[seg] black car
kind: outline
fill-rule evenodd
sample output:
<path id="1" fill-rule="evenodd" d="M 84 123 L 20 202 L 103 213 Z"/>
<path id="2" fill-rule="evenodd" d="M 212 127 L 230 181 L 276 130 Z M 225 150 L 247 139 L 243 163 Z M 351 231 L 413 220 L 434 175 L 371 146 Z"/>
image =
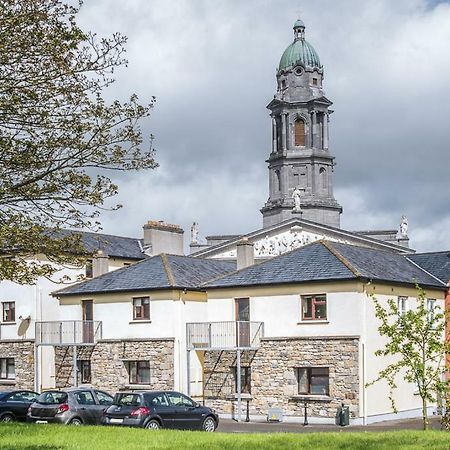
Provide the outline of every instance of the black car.
<path id="1" fill-rule="evenodd" d="M 29 407 L 27 418 L 28 422 L 43 423 L 57 423 L 77 425 L 88 424 L 100 424 L 105 409 L 113 403 L 113 397 L 105 392 L 90 388 L 74 388 L 61 391 L 55 390 L 43 392 L 38 398 L 36 402 Z"/>
<path id="2" fill-rule="evenodd" d="M 16 420 L 25 420 L 29 406 L 38 398 L 39 394 L 33 391 L 16 390 L 12 391 L 8 391 L 0 392 L 0 422 L 10 422 Z"/>
<path id="3" fill-rule="evenodd" d="M 183 394 L 172 391 L 144 391 L 140 392 L 125 392 L 116 394 L 112 405 L 105 410 L 103 422 L 106 425 L 119 425 L 140 427 L 150 429 L 168 428 L 201 430 L 212 432 L 217 428 L 219 418 L 215 411 L 207 407 L 202 406 Z"/>

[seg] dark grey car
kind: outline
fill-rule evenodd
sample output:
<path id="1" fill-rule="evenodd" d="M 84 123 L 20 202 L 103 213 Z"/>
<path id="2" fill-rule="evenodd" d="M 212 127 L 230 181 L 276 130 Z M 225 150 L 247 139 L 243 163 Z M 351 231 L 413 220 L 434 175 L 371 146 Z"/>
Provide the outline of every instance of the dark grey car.
<path id="1" fill-rule="evenodd" d="M 113 403 L 113 397 L 105 392 L 89 388 L 74 388 L 61 391 L 47 391 L 42 393 L 36 402 L 31 405 L 28 411 L 27 417 L 27 421 L 38 423 L 56 423 L 77 425 L 88 424 L 100 424 L 104 410 Z"/>
<path id="2" fill-rule="evenodd" d="M 147 428 L 151 429 L 168 428 L 202 430 L 212 433 L 217 427 L 219 418 L 215 411 L 208 407 L 202 406 L 184 394 L 173 391 L 137 391 L 132 392 L 123 392 L 115 395 L 113 404 L 105 410 L 103 421 L 104 425 L 116 425 Z"/>
<path id="3" fill-rule="evenodd" d="M 0 422 L 8 422 L 16 420 L 25 420 L 29 406 L 39 398 L 39 394 L 33 391 L 17 390 L 12 391 L 0 392 Z"/>

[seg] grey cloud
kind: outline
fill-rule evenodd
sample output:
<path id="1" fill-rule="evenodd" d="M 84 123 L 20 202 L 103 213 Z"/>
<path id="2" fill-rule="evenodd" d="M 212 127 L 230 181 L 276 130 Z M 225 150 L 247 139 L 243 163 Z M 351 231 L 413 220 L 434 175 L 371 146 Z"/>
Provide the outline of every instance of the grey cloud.
<path id="1" fill-rule="evenodd" d="M 102 35 L 119 30 L 128 36 L 128 68 L 119 71 L 116 82 L 109 95 L 121 98 L 136 91 L 144 103 L 154 94 L 158 99 L 152 117 L 142 125 L 145 132 L 154 134 L 160 168 L 153 172 L 130 174 L 120 179 L 122 211 L 104 216 L 104 229 L 109 232 L 137 235 L 145 219 L 153 218 L 176 222 L 188 229 L 193 220 L 199 220 L 203 234 L 243 232 L 262 226 L 260 208 L 267 198 L 267 169 L 264 161 L 270 151 L 270 120 L 265 107 L 275 93 L 275 70 L 284 49 L 292 40 L 292 24 L 299 13 L 298 3 L 286 0 L 230 0 L 221 2 L 182 0 L 170 2 L 160 0 L 144 1 L 95 0 L 83 5 L 81 23 Z M 301 15 L 307 26 L 307 38 L 317 50 L 325 67 L 325 88 L 334 105 L 331 127 L 331 148 L 336 158 L 335 195 L 344 208 L 343 226 L 350 229 L 396 227 L 402 213 L 409 217 L 413 246 L 422 250 L 450 247 L 450 220 L 448 210 L 450 191 L 447 179 L 450 105 L 446 101 L 450 87 L 450 6 L 447 2 L 401 1 L 318 0 L 301 3 Z"/>

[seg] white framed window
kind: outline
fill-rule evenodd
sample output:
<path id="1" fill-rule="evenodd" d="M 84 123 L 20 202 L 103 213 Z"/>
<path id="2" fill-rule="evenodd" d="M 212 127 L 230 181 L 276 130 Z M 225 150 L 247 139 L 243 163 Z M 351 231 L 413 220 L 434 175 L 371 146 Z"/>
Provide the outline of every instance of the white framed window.
<path id="1" fill-rule="evenodd" d="M 408 309 L 408 297 L 404 296 L 398 296 L 397 301 L 397 303 L 398 315 L 401 316 L 405 315 Z"/>
<path id="2" fill-rule="evenodd" d="M 129 384 L 143 384 L 150 385 L 150 360 L 137 360 L 135 361 L 127 361 L 126 365 L 129 377 Z"/>
<path id="3" fill-rule="evenodd" d="M 432 299 L 428 298 L 427 301 L 426 308 L 427 306 L 427 313 L 428 321 L 430 321 L 430 322 L 434 319 L 436 303 L 436 299 Z"/>
<path id="4" fill-rule="evenodd" d="M 3 302 L 2 304 L 3 318 L 2 317 L 3 322 L 15 322 L 15 302 L 9 302 L 11 301 L 7 302 Z"/>
<path id="5" fill-rule="evenodd" d="M 0 379 L 7 380 L 14 380 L 15 378 L 15 362 L 14 358 L 0 358 Z"/>
<path id="6" fill-rule="evenodd" d="M 150 320 L 150 298 L 148 297 L 135 297 L 137 298 L 133 298 L 133 320 Z"/>

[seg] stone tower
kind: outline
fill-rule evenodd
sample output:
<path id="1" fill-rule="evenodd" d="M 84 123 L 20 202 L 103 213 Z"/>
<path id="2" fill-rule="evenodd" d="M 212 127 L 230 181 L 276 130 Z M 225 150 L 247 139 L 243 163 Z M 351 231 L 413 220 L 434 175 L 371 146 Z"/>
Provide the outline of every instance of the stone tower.
<path id="1" fill-rule="evenodd" d="M 305 25 L 300 19 L 294 23 L 294 40 L 283 53 L 277 72 L 277 93 L 267 107 L 271 112 L 272 124 L 272 151 L 267 161 L 269 170 L 269 198 L 262 210 L 264 227 L 276 224 L 288 219 L 296 217 L 339 228 L 342 208 L 333 197 L 333 178 L 334 158 L 329 151 L 329 120 L 331 101 L 326 98 L 322 86 L 323 78 L 323 69 L 316 51 L 305 39 Z"/>

